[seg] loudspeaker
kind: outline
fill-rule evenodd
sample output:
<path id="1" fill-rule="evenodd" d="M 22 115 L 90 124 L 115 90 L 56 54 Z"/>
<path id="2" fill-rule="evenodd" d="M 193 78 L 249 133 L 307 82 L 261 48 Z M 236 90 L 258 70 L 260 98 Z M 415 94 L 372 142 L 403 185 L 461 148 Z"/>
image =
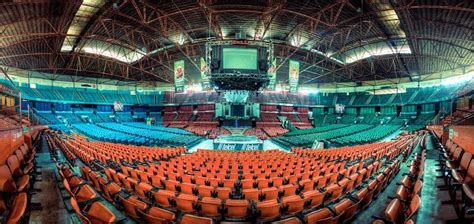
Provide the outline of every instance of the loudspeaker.
<path id="1" fill-rule="evenodd" d="M 220 60 L 212 60 L 211 63 L 211 70 L 212 70 L 214 71 L 219 69 L 220 65 Z"/>
<path id="2" fill-rule="evenodd" d="M 259 63 L 259 70 L 262 71 L 266 71 L 267 69 L 267 61 L 265 60 L 260 60 Z"/>

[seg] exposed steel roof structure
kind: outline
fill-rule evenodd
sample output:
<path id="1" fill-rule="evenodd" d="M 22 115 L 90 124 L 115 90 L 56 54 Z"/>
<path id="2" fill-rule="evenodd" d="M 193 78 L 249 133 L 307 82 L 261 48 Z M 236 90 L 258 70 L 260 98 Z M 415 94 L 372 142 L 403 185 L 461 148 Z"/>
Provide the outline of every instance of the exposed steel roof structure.
<path id="1" fill-rule="evenodd" d="M 172 82 L 172 63 L 179 58 L 186 58 L 189 69 L 197 69 L 198 57 L 204 54 L 206 41 L 233 38 L 236 33 L 242 33 L 249 39 L 272 41 L 275 45 L 280 80 L 287 78 L 287 59 L 292 58 L 304 62 L 301 69 L 301 83 L 311 83 L 357 81 L 404 78 L 474 65 L 474 1 L 464 0 L 355 0 L 257 0 L 249 1 L 227 0 L 17 0 L 7 0 L 0 3 L 0 65 L 50 73 L 127 80 Z"/>

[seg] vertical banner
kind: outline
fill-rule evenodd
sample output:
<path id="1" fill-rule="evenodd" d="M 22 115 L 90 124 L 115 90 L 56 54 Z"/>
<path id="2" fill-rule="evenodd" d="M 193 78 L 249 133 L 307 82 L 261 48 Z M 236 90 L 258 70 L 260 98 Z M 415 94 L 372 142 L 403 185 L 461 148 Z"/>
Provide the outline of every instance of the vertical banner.
<path id="1" fill-rule="evenodd" d="M 289 63 L 289 92 L 294 93 L 296 93 L 298 90 L 299 72 L 299 62 L 297 61 L 290 60 Z"/>
<path id="2" fill-rule="evenodd" d="M 184 90 L 184 60 L 174 61 L 174 76 L 175 88 L 175 92 L 183 92 Z"/>
<path id="3" fill-rule="evenodd" d="M 276 59 L 273 59 L 271 66 L 268 70 L 269 80 L 269 82 L 268 89 L 273 90 L 275 90 L 276 80 Z"/>
<path id="4" fill-rule="evenodd" d="M 210 87 L 208 75 L 208 70 L 206 62 L 204 58 L 202 56 L 200 59 L 200 69 L 201 77 L 202 89 L 209 89 Z"/>

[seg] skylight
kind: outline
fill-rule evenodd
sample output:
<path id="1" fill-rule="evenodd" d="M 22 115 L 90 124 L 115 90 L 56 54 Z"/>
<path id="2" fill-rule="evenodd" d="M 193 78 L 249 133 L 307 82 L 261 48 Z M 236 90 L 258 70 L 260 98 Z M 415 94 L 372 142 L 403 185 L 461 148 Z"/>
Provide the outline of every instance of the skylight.
<path id="1" fill-rule="evenodd" d="M 131 63 L 139 60 L 146 55 L 146 53 L 137 49 L 133 50 L 127 48 L 121 47 L 104 42 L 95 40 L 93 41 L 86 41 L 83 46 L 76 48 L 76 51 L 99 55 L 110 58 L 113 58 L 122 62 Z"/>
<path id="2" fill-rule="evenodd" d="M 365 46 L 350 50 L 344 53 L 345 57 L 344 62 L 348 64 L 361 60 L 376 56 L 392 55 L 397 54 L 411 54 L 411 50 L 409 46 L 406 42 L 400 45 L 391 46 L 385 42 L 380 42 L 378 43 L 370 44 Z"/>
<path id="3" fill-rule="evenodd" d="M 99 9 L 101 7 L 105 4 L 106 0 L 84 0 L 79 8 L 68 29 L 66 38 L 64 40 L 63 45 L 60 52 L 67 52 L 72 50 L 75 43 L 78 37 L 84 28 L 92 17 Z"/>
<path id="4" fill-rule="evenodd" d="M 81 41 L 81 43 L 76 43 L 78 38 L 85 27 L 96 12 L 105 4 L 106 0 L 84 0 L 77 12 L 68 30 L 61 49 L 61 52 L 68 52 L 72 51 L 88 53 L 115 59 L 127 63 L 132 63 L 139 60 L 146 55 L 146 53 L 137 49 L 133 50 L 108 43 L 103 41 L 91 40 Z M 74 44 L 77 44 L 76 48 L 74 50 Z"/>

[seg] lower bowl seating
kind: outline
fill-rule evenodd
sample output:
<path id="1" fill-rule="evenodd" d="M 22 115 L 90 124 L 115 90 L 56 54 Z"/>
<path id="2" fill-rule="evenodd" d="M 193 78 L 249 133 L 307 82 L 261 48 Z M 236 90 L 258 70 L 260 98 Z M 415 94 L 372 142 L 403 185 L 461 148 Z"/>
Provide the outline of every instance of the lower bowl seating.
<path id="1" fill-rule="evenodd" d="M 410 151 L 419 138 L 413 135 L 403 136 L 393 141 L 324 150 L 296 149 L 291 153 L 276 150 L 260 151 L 227 151 L 199 150 L 190 154 L 183 154 L 185 148 L 159 148 L 135 147 L 102 142 L 88 142 L 51 131 L 47 139 L 64 152 L 71 152 L 85 163 L 81 170 L 81 177 L 76 181 L 70 180 L 80 187 L 82 179 L 89 187 L 79 190 L 80 196 L 73 192 L 75 200 L 90 200 L 95 197 L 100 197 L 125 211 L 129 219 L 140 222 L 212 223 L 218 221 L 263 222 L 291 223 L 336 221 L 349 220 L 364 206 L 369 205 L 373 198 L 379 194 L 399 169 L 401 157 Z M 81 207 L 78 212 L 90 220 L 94 218 L 86 209 Z M 98 162 L 104 169 L 96 168 Z M 354 195 L 350 201 L 346 198 L 350 195 Z"/>

